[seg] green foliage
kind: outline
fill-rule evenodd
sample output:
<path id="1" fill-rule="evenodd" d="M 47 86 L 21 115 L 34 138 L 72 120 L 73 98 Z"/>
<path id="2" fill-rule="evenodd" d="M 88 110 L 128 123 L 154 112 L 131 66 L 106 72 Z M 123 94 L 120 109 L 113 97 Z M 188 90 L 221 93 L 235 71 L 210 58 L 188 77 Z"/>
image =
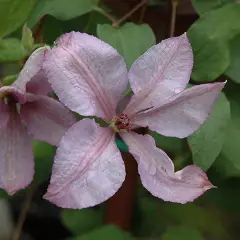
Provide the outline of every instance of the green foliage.
<path id="1" fill-rule="evenodd" d="M 194 7 L 196 11 L 200 14 L 204 14 L 204 13 L 217 8 L 224 6 L 224 5 L 229 3 L 233 3 L 237 0 L 192 0 L 193 7 Z"/>
<path id="2" fill-rule="evenodd" d="M 55 150 L 56 148 L 46 143 L 38 141 L 33 141 L 33 146 L 35 161 L 35 173 L 34 180 L 36 184 L 40 184 L 45 181 L 47 181 L 50 177 L 51 170 L 53 162 L 53 158 L 55 154 Z"/>
<path id="3" fill-rule="evenodd" d="M 108 240 L 129 240 L 133 239 L 130 235 L 122 230 L 115 226 L 107 225 L 109 226 L 104 226 L 91 232 L 82 236 L 77 237 L 70 240 L 97 240 L 101 239 Z"/>
<path id="4" fill-rule="evenodd" d="M 233 80 L 237 83 L 240 83 L 240 35 L 237 35 L 230 43 L 230 49 L 231 63 L 229 67 L 226 72 L 227 75 Z"/>
<path id="5" fill-rule="evenodd" d="M 1 38 L 7 35 L 16 30 L 21 26 L 22 26 L 24 22 L 27 18 L 35 4 L 35 0 L 0 0 L 0 38 Z"/>
<path id="6" fill-rule="evenodd" d="M 215 161 L 221 150 L 226 136 L 226 131 L 230 118 L 230 105 L 228 101 L 223 93 L 221 93 L 218 100 L 215 105 L 210 115 L 204 124 L 192 135 L 188 138 L 188 142 L 190 146 L 192 152 L 193 158 L 194 163 L 199 166 L 206 171 L 213 163 Z"/>
<path id="7" fill-rule="evenodd" d="M 126 142 L 124 142 L 118 138 L 116 138 L 116 143 L 118 148 L 124 152 L 128 152 L 128 148 L 126 144 L 124 143 Z"/>
<path id="8" fill-rule="evenodd" d="M 226 70 L 230 63 L 229 56 L 229 50 L 227 46 L 228 41 L 240 33 L 240 26 L 238 22 L 240 13 L 240 4 L 232 3 L 224 6 L 213 11 L 208 12 L 204 14 L 192 25 L 188 31 L 188 36 L 192 45 L 194 53 L 195 60 L 194 64 L 194 68 L 192 76 L 193 79 L 199 82 L 209 81 L 213 81 L 219 76 Z"/>
<path id="9" fill-rule="evenodd" d="M 1 41 L 0 42 L 0 62 L 12 62 L 22 60 L 26 55 L 27 57 L 27 52 L 24 48 L 21 41 L 16 38 L 9 38 Z"/>
<path id="10" fill-rule="evenodd" d="M 61 218 L 64 225 L 75 235 L 81 235 L 91 231 L 101 226 L 103 222 L 103 212 L 99 209 L 88 208 L 88 209 L 75 210 L 71 210 L 65 209 L 67 210 L 62 210 L 61 214 Z"/>
<path id="11" fill-rule="evenodd" d="M 213 238 L 226 240 L 230 237 L 225 226 L 225 222 L 221 219 L 223 219 L 221 215 L 214 209 L 208 209 L 192 203 L 188 203 L 183 205 L 178 204 L 164 203 L 161 208 L 160 216 L 164 219 L 165 224 L 171 225 L 172 224 L 177 225 L 194 228 L 205 234 L 207 234 Z"/>
<path id="12" fill-rule="evenodd" d="M 34 9 L 30 15 L 28 19 L 28 23 L 30 27 L 34 26 L 44 15 L 50 15 L 60 20 L 69 20 L 87 13 L 93 10 L 94 7 L 98 4 L 99 0 L 67 0 L 69 1 L 63 0 L 40 0 L 42 1 L 38 1 Z"/>
<path id="13" fill-rule="evenodd" d="M 31 29 L 28 28 L 26 24 L 25 24 L 22 31 L 22 44 L 26 51 L 30 54 L 32 52 L 34 45 L 34 38 L 33 38 Z"/>
<path id="14" fill-rule="evenodd" d="M 166 232 L 165 232 L 161 238 L 161 240 L 204 240 L 203 236 L 201 234 L 197 229 L 184 226 L 179 226 L 177 227 L 169 227 Z"/>
<path id="15" fill-rule="evenodd" d="M 155 36 L 151 28 L 147 24 L 137 25 L 133 23 L 127 23 L 119 28 L 115 28 L 108 24 L 98 25 L 97 30 L 97 34 L 99 38 L 113 46 L 122 55 L 125 60 L 128 67 L 129 68 L 136 59 L 141 55 L 149 48 L 155 44 L 156 42 Z"/>

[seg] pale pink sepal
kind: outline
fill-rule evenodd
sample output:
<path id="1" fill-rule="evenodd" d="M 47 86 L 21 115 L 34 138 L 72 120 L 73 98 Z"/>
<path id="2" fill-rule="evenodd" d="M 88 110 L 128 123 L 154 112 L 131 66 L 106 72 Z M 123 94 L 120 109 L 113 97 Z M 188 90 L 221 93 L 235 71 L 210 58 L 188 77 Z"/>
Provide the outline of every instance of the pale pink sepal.
<path id="1" fill-rule="evenodd" d="M 198 167 L 193 165 L 185 167 L 184 169 L 178 172 L 174 173 L 174 167 L 172 162 L 165 152 L 156 147 L 154 140 L 151 136 L 147 135 L 140 135 L 133 133 L 121 133 L 121 136 L 126 143 L 129 149 L 129 152 L 134 156 L 138 163 L 138 168 L 141 179 L 143 186 L 155 196 L 167 201 L 181 203 L 191 202 L 213 186 L 209 181 L 206 174 Z"/>
<path id="2" fill-rule="evenodd" d="M 126 113 L 132 113 L 153 106 L 160 101 L 164 101 L 168 98 L 184 90 L 190 79 L 191 72 L 193 65 L 193 56 L 192 49 L 186 34 L 184 34 L 178 37 L 175 37 L 164 40 L 151 48 L 134 62 L 129 72 L 129 79 L 131 87 L 135 95 L 127 107 Z"/>
<path id="3" fill-rule="evenodd" d="M 78 209 L 89 207 L 101 203 L 109 198 L 117 192 L 125 178 L 125 167 L 120 152 L 116 146 L 114 133 L 108 128 L 103 128 L 96 124 L 94 120 L 84 119 L 73 125 L 62 138 L 54 160 L 53 170 L 50 184 L 44 198 L 60 207 Z"/>
<path id="4" fill-rule="evenodd" d="M 127 70 L 123 58 L 111 46 L 92 36 L 82 33 L 76 32 L 72 32 L 63 35 L 57 42 L 56 46 L 47 54 L 46 60 L 44 63 L 44 69 L 49 81 L 60 100 L 62 102 L 73 111 L 85 116 L 89 116 L 93 115 L 110 120 L 115 114 L 115 110 L 122 93 L 126 89 L 128 80 L 127 77 Z"/>
<path id="5" fill-rule="evenodd" d="M 45 55 L 49 48 L 50 47 L 45 46 L 40 48 L 39 48 L 33 52 L 26 62 L 18 78 L 12 85 L 18 88 L 24 92 L 26 91 L 26 87 L 27 83 L 31 81 L 34 76 L 42 69 L 43 62 Z"/>
<path id="6" fill-rule="evenodd" d="M 26 124 L 27 129 L 30 134 L 36 139 L 47 142 L 50 144 L 58 146 L 61 138 L 70 127 L 76 122 L 76 118 L 72 112 L 71 112 L 59 102 L 50 97 L 44 96 L 40 96 L 28 94 L 28 102 L 21 106 L 20 113 L 22 119 Z"/>
<path id="7" fill-rule="evenodd" d="M 204 122 L 209 115 L 225 83 L 214 83 L 210 84 L 205 84 L 199 85 L 189 88 L 178 94 L 168 99 L 164 102 L 152 109 L 145 113 L 138 114 L 133 118 L 132 123 L 141 126 L 148 126 L 151 130 L 156 131 L 160 134 L 167 136 L 182 138 L 186 137 L 190 135 L 198 129 Z"/>
<path id="8" fill-rule="evenodd" d="M 30 138 L 27 132 L 24 128 L 21 122 L 19 115 L 14 110 L 9 108 L 9 117 L 8 122 L 5 126 L 0 129 L 0 187 L 6 191 L 11 195 L 17 191 L 24 188 L 31 183 L 34 173 L 34 159 L 31 142 Z"/>

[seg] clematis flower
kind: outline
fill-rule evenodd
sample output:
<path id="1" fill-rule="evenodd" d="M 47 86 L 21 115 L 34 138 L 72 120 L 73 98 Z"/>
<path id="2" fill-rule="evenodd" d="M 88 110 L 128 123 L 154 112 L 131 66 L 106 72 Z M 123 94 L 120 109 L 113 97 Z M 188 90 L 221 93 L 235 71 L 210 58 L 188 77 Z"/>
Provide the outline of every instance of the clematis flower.
<path id="1" fill-rule="evenodd" d="M 188 136 L 198 129 L 208 116 L 212 107 L 225 83 L 217 83 L 200 85 L 184 90 L 189 81 L 193 63 L 193 57 L 192 50 L 186 35 L 165 40 L 151 48 L 134 62 L 128 74 L 123 59 L 114 48 L 94 37 L 77 32 L 72 32 L 64 35 L 56 42 L 56 46 L 48 53 L 44 62 L 44 69 L 51 84 L 60 101 L 73 111 L 85 116 L 96 116 L 103 119 L 108 123 L 108 127 L 100 127 L 94 120 L 84 119 L 74 124 L 62 138 L 55 157 L 51 179 L 45 198 L 60 207 L 78 209 L 96 205 L 106 200 L 116 193 L 125 179 L 125 169 L 121 154 L 115 143 L 115 133 L 119 133 L 138 163 L 138 169 L 143 186 L 155 196 L 167 201 L 182 203 L 191 202 L 213 186 L 209 181 L 206 175 L 199 167 L 191 165 L 186 167 L 180 171 L 175 172 L 173 163 L 166 153 L 156 147 L 154 139 L 149 135 L 140 135 L 132 131 L 138 126 L 146 127 L 163 135 L 183 138 Z M 124 109 L 118 104 L 128 84 L 128 78 L 134 94 Z M 122 113 L 116 110 L 122 108 Z"/>
<path id="2" fill-rule="evenodd" d="M 57 146 L 62 136 L 72 124 L 76 122 L 74 115 L 65 107 L 59 102 L 47 96 L 48 93 L 52 91 L 49 83 L 45 78 L 42 68 L 42 64 L 45 52 L 48 48 L 44 47 L 35 51 L 30 57 L 26 63 L 17 80 L 10 86 L 2 86 L 0 89 L 0 174 L 0 188 L 6 190 L 9 194 L 13 194 L 18 190 L 25 188 L 32 180 L 34 172 L 34 157 L 32 148 L 30 135 L 35 139 L 47 142 Z"/>

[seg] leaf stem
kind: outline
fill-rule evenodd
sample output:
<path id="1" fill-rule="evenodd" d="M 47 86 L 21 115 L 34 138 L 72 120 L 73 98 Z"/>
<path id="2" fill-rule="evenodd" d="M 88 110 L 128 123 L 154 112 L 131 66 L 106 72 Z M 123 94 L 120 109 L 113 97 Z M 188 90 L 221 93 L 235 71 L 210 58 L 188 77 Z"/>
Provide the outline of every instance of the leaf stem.
<path id="1" fill-rule="evenodd" d="M 145 4 L 149 1 L 148 0 L 144 0 L 142 1 L 138 4 L 131 10 L 121 18 L 118 20 L 114 22 L 113 22 L 112 26 L 116 28 L 119 27 L 119 26 L 122 22 L 126 20 L 134 13 Z"/>
<path id="2" fill-rule="evenodd" d="M 174 36 L 175 30 L 176 20 L 177 8 L 179 3 L 178 0 L 171 0 L 172 9 L 171 14 L 171 20 L 170 31 L 169 36 L 172 37 Z"/>
<path id="3" fill-rule="evenodd" d="M 33 184 L 31 184 L 28 189 L 26 193 L 26 197 L 22 206 L 19 218 L 15 229 L 12 236 L 12 240 L 19 240 L 21 236 L 23 226 L 27 216 L 28 211 L 31 205 L 31 203 L 35 188 L 34 188 Z"/>
<path id="4" fill-rule="evenodd" d="M 109 13 L 100 7 L 96 6 L 94 6 L 93 9 L 94 10 L 100 13 L 108 19 L 113 23 L 117 20 Z"/>

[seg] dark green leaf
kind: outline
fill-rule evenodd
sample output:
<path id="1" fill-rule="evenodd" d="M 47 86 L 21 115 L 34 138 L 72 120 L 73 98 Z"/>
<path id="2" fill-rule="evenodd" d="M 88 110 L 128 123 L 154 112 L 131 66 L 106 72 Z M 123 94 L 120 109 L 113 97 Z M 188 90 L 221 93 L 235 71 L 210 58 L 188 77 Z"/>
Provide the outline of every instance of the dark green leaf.
<path id="1" fill-rule="evenodd" d="M 198 46 L 199 42 L 198 40 L 194 41 L 193 42 L 191 37 L 190 36 L 190 40 L 191 42 L 193 47 L 194 59 L 194 64 L 193 71 L 191 77 L 194 81 L 201 83 L 214 81 L 218 77 L 225 72 L 228 67 L 230 64 L 230 54 L 229 50 L 228 45 L 223 42 L 215 40 L 209 40 L 207 44 L 202 49 L 198 50 L 195 49 L 196 45 Z"/>
<path id="2" fill-rule="evenodd" d="M 5 190 L 0 189 L 0 198 L 6 198 L 10 196 L 4 191 Z"/>
<path id="3" fill-rule="evenodd" d="M 203 236 L 201 234 L 197 229 L 185 226 L 179 226 L 177 227 L 169 227 L 166 232 L 165 232 L 161 238 L 161 240 L 204 240 Z"/>
<path id="4" fill-rule="evenodd" d="M 55 147 L 52 146 L 46 143 L 38 141 L 34 141 L 33 144 L 34 153 L 35 161 L 35 173 L 34 180 L 36 184 L 40 184 L 45 181 L 47 181 L 50 177 L 51 170 L 53 162 L 53 158 L 55 154 Z"/>
<path id="5" fill-rule="evenodd" d="M 62 221 L 67 228 L 75 235 L 80 235 L 91 231 L 101 226 L 103 222 L 103 215 L 101 210 L 99 208 L 98 210 L 89 208 L 88 209 L 74 210 L 62 210 L 61 215 L 61 217 Z"/>
<path id="6" fill-rule="evenodd" d="M 67 0 L 69 1 L 63 0 L 42 0 L 37 2 L 37 4 L 28 19 L 28 25 L 32 27 L 33 26 L 45 15 L 50 15 L 60 20 L 69 20 L 87 13 L 93 10 L 94 6 L 98 4 L 99 0 Z"/>
<path id="7" fill-rule="evenodd" d="M 234 3 L 236 4 L 228 4 L 221 8 L 208 12 L 202 16 L 192 25 L 188 31 L 188 36 L 192 45 L 194 52 L 195 61 L 194 62 L 194 70 L 192 76 L 193 79 L 200 82 L 209 81 L 213 81 L 225 71 L 230 64 L 228 44 L 228 41 L 240 33 L 240 26 L 239 22 L 240 10 L 240 4 Z"/>
<path id="8" fill-rule="evenodd" d="M 0 62 L 12 62 L 21 60 L 25 57 L 27 56 L 27 52 L 24 48 L 20 40 L 13 38 L 9 38 L 1 41 L 0 42 Z"/>
<path id="9" fill-rule="evenodd" d="M 28 16 L 35 4 L 35 0 L 0 0 L 0 38 L 5 36 L 9 34 L 19 28 L 26 20 Z"/>
<path id="10" fill-rule="evenodd" d="M 192 152 L 193 158 L 194 163 L 199 166 L 205 171 L 209 169 L 209 168 L 213 163 L 215 161 L 221 150 L 226 136 L 226 131 L 230 118 L 230 105 L 228 101 L 223 93 L 221 93 L 218 100 L 215 105 L 212 112 L 204 124 L 192 135 L 188 138 L 188 142 L 190 146 Z"/>
<path id="11" fill-rule="evenodd" d="M 150 133 L 151 135 L 155 140 L 157 146 L 167 152 L 174 153 L 174 155 L 177 155 L 183 151 L 184 145 L 184 140 L 182 139 L 171 137 L 166 137 L 161 135 L 156 132 L 151 131 Z"/>
<path id="12" fill-rule="evenodd" d="M 225 5 L 225 4 L 232 3 L 233 3 L 237 0 L 192 0 L 193 7 L 194 7 L 196 11 L 200 14 L 204 14 L 204 13 L 209 11 L 213 9 L 219 8 Z"/>
<path id="13" fill-rule="evenodd" d="M 233 80 L 238 83 L 240 83 L 240 35 L 237 35 L 230 43 L 230 51 L 231 63 L 229 67 L 226 72 L 227 75 Z"/>
<path id="14" fill-rule="evenodd" d="M 148 49 L 156 43 L 155 35 L 149 25 L 145 24 L 141 25 L 137 25 L 133 23 L 127 23 L 119 28 L 114 28 L 108 24 L 98 25 L 97 30 L 97 34 L 99 38 L 113 46 L 124 58 L 128 67 L 130 67 L 134 61 Z"/>
<path id="15" fill-rule="evenodd" d="M 130 237 L 130 235 L 119 228 L 115 226 L 107 225 L 109 226 L 104 226 L 89 233 L 72 239 L 73 240 L 98 240 L 102 239 L 107 240 L 129 240 L 134 239 Z"/>

